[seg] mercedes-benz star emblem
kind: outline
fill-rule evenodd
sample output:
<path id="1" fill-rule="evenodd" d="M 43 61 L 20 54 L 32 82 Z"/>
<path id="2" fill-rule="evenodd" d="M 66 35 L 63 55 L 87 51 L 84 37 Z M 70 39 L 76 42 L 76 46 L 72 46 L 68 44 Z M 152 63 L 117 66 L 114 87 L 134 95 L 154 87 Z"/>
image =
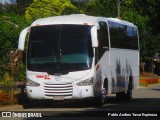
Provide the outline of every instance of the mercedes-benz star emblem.
<path id="1" fill-rule="evenodd" d="M 55 76 L 55 80 L 57 81 L 61 80 L 61 76 Z"/>

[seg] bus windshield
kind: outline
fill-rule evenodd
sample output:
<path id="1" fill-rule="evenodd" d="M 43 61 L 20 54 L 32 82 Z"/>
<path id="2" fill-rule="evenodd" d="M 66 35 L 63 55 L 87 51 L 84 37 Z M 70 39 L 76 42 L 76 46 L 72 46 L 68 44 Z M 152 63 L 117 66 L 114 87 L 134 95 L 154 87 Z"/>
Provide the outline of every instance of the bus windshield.
<path id="1" fill-rule="evenodd" d="M 93 50 L 91 42 L 91 38 L 90 31 L 92 26 L 84 25 L 45 25 L 43 26 L 39 26 L 31 27 L 29 38 L 27 56 L 27 69 L 31 71 L 46 72 L 50 74 L 61 73 L 67 73 L 73 71 L 86 70 L 91 68 L 93 56 Z"/>

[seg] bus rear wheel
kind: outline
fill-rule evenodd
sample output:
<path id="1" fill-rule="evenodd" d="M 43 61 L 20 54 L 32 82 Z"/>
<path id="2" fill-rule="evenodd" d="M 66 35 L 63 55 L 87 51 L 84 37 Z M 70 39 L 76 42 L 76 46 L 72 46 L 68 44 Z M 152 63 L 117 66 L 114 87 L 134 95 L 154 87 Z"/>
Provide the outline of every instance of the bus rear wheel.
<path id="1" fill-rule="evenodd" d="M 130 76 L 128 87 L 127 94 L 126 92 L 125 98 L 128 100 L 132 99 L 132 76 Z"/>
<path id="2" fill-rule="evenodd" d="M 129 100 L 132 98 L 132 90 L 128 90 L 126 94 L 125 93 L 125 97 L 128 101 Z"/>

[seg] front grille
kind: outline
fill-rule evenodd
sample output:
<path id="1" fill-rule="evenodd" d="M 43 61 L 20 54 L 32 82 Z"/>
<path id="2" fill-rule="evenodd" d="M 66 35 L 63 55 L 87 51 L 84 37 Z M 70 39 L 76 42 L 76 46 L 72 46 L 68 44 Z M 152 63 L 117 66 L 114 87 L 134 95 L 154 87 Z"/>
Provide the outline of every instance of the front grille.
<path id="1" fill-rule="evenodd" d="M 65 99 L 68 98 L 72 97 L 73 90 L 73 86 L 72 83 L 66 83 L 58 84 L 48 83 L 44 83 L 44 91 L 45 97 L 52 98 L 55 96 L 64 96 Z"/>

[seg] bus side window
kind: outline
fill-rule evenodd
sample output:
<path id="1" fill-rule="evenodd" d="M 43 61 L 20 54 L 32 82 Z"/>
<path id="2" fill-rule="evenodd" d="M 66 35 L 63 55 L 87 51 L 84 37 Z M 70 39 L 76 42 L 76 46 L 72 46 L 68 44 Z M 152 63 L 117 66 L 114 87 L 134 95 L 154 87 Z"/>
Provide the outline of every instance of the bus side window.
<path id="1" fill-rule="evenodd" d="M 137 50 L 138 48 L 138 39 L 137 28 L 135 27 L 130 26 L 128 25 L 129 26 L 122 24 L 118 23 L 109 21 L 108 23 L 109 23 L 110 39 L 111 48 L 117 48 L 126 49 L 130 49 Z"/>
<path id="2" fill-rule="evenodd" d="M 108 34 L 108 29 L 107 24 L 108 23 L 101 21 L 97 24 L 99 24 L 99 29 L 97 31 L 99 44 L 97 49 L 96 47 L 96 64 L 99 60 L 103 55 L 105 51 L 109 49 L 109 45 Z"/>

